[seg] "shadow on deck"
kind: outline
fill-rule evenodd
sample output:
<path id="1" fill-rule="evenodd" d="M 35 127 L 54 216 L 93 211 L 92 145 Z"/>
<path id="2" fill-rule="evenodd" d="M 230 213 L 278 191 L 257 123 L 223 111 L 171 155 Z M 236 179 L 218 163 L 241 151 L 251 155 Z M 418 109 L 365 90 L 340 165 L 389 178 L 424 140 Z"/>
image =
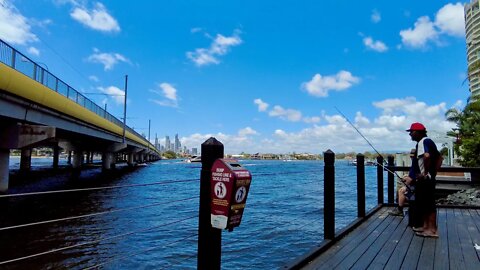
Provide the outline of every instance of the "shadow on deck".
<path id="1" fill-rule="evenodd" d="M 438 239 L 426 238 L 415 236 L 408 224 L 408 218 L 397 217 L 388 215 L 388 211 L 393 207 L 383 207 L 355 229 L 311 261 L 301 269 L 464 269 L 480 269 L 480 209 L 439 208 L 437 217 L 440 237 Z"/>

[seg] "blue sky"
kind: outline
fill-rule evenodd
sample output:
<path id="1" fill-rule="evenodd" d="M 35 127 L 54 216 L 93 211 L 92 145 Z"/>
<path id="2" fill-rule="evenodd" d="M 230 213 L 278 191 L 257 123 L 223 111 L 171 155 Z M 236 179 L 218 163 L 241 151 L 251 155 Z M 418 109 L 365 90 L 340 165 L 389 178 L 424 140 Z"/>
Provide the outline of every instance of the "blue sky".
<path id="1" fill-rule="evenodd" d="M 172 138 L 177 132 L 184 146 L 200 148 L 200 144 L 212 135 L 224 143 L 226 153 L 255 152 L 285 153 L 294 152 L 321 153 L 328 149 L 339 152 L 371 150 L 368 145 L 334 108 L 339 108 L 380 151 L 408 150 L 414 146 L 405 130 L 413 122 L 419 121 L 425 124 L 431 136 L 441 141 L 444 133 L 453 127 L 444 117 L 445 111 L 452 107 L 463 108 L 469 95 L 468 82 L 464 82 L 467 70 L 463 12 L 463 2 L 435 1 L 312 1 L 189 1 L 185 0 L 167 1 L 0 0 L 0 37 L 42 65 L 46 65 L 51 72 L 81 92 L 92 93 L 123 94 L 125 74 L 129 74 L 127 124 L 141 133 L 148 133 L 148 120 L 152 120 L 151 135 L 153 141 L 156 133 L 163 143 L 166 134 Z M 85 94 L 100 105 L 107 104 L 108 111 L 120 118 L 123 113 L 122 97 Z"/>

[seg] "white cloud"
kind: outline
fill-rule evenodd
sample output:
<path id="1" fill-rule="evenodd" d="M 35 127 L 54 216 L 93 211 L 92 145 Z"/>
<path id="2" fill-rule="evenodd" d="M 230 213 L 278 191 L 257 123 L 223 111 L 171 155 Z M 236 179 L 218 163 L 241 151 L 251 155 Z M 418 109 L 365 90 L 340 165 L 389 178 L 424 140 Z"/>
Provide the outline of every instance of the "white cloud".
<path id="1" fill-rule="evenodd" d="M 435 21 L 433 21 L 427 16 L 423 16 L 417 19 L 413 28 L 399 31 L 402 39 L 402 44 L 410 48 L 419 49 L 425 48 L 430 41 L 436 44 L 443 44 L 439 39 L 444 35 L 453 36 L 463 38 L 465 34 L 465 28 L 463 4 L 459 3 L 453 4 L 449 3 L 439 9 L 435 17 Z"/>
<path id="2" fill-rule="evenodd" d="M 237 154 L 242 152 L 253 153 L 285 153 L 298 152 L 321 153 L 329 148 L 337 153 L 354 151 L 355 152 L 373 151 L 369 145 L 341 115 L 337 114 L 325 115 L 325 123 L 321 125 L 316 124 L 310 127 L 295 131 L 289 131 L 277 128 L 270 134 L 258 134 L 246 127 L 236 134 L 231 135 L 222 133 L 201 135 L 196 133 L 188 138 L 189 143 L 195 141 L 192 147 L 197 147 L 212 135 L 224 144 L 226 153 Z M 369 118 L 361 112 L 356 112 L 353 123 L 358 130 L 380 151 L 409 151 L 415 144 L 405 130 L 414 122 L 422 122 L 427 128 L 428 134 L 436 141 L 438 146 L 443 142 L 443 138 L 438 138 L 437 134 L 444 134 L 455 125 L 445 120 L 444 114 L 447 108 L 445 103 L 429 104 L 411 97 L 390 99 L 374 102 L 372 110 L 379 110 L 379 115 Z"/>
<path id="3" fill-rule="evenodd" d="M 259 133 L 250 127 L 245 127 L 247 128 L 244 128 L 240 130 L 239 129 L 238 135 L 242 137 L 248 136 L 251 135 L 256 135 Z"/>
<path id="4" fill-rule="evenodd" d="M 90 78 L 88 79 L 94 82 L 99 82 L 99 78 L 93 75 L 91 75 L 87 78 Z"/>
<path id="5" fill-rule="evenodd" d="M 125 96 L 125 92 L 117 87 L 113 86 L 110 86 L 105 88 L 103 87 L 98 87 L 97 89 L 108 96 L 108 98 L 112 99 L 118 104 L 124 104 Z"/>
<path id="6" fill-rule="evenodd" d="M 257 106 L 258 104 L 258 111 L 262 112 L 267 110 L 267 109 L 269 105 L 269 104 L 264 102 L 260 99 L 255 99 L 254 102 Z"/>
<path id="7" fill-rule="evenodd" d="M 370 37 L 365 37 L 363 40 L 364 45 L 368 48 L 375 51 L 380 52 L 385 52 L 389 49 L 388 48 L 383 42 L 378 40 L 376 41 L 375 41 Z"/>
<path id="8" fill-rule="evenodd" d="M 361 112 L 357 112 L 355 118 L 355 123 L 361 126 L 369 125 L 370 124 L 370 120 L 364 116 L 363 116 Z"/>
<path id="9" fill-rule="evenodd" d="M 449 3 L 443 7 L 437 12 L 435 21 L 435 25 L 439 28 L 441 32 L 451 35 L 461 37 L 465 37 L 465 28 L 464 9 L 463 5 L 460 3 L 453 4 Z"/>
<path id="10" fill-rule="evenodd" d="M 209 48 L 198 48 L 194 50 L 196 51 L 186 53 L 186 56 L 198 66 L 204 66 L 214 64 L 219 64 L 220 62 L 217 57 L 225 55 L 230 49 L 232 47 L 240 45 L 243 41 L 239 36 L 240 30 L 235 30 L 233 35 L 229 37 L 226 37 L 218 33 L 216 37 L 212 42 Z"/>
<path id="11" fill-rule="evenodd" d="M 309 124 L 317 123 L 321 121 L 321 117 L 317 116 L 309 117 L 303 117 L 301 112 L 297 110 L 293 109 L 285 109 L 281 106 L 275 105 L 272 110 L 269 111 L 268 114 L 271 117 L 276 117 L 283 120 L 293 122 L 298 122 L 302 121 Z M 267 112 L 267 108 L 269 107 L 269 104 L 260 99 L 255 99 L 254 102 L 258 107 L 258 112 Z"/>
<path id="12" fill-rule="evenodd" d="M 73 19 L 90 28 L 96 30 L 104 32 L 118 32 L 121 30 L 119 25 L 116 19 L 110 15 L 103 4 L 97 2 L 92 10 L 88 10 L 86 7 L 80 6 L 76 6 L 70 14 Z"/>
<path id="13" fill-rule="evenodd" d="M 377 10 L 373 10 L 371 16 L 371 21 L 374 23 L 379 23 L 381 20 L 381 15 Z"/>
<path id="14" fill-rule="evenodd" d="M 171 84 L 167 83 L 162 83 L 159 85 L 162 90 L 165 97 L 166 98 L 168 99 L 176 102 L 177 100 L 177 91 Z"/>
<path id="15" fill-rule="evenodd" d="M 130 60 L 124 56 L 118 53 L 103 53 L 98 50 L 98 49 L 94 48 L 94 53 L 87 58 L 87 61 L 94 63 L 98 63 L 103 65 L 104 66 L 104 70 L 111 70 L 115 67 L 114 66 L 121 62 L 123 62 L 131 64 Z"/>
<path id="16" fill-rule="evenodd" d="M 238 154 L 242 152 L 250 152 L 258 143 L 251 135 L 257 135 L 257 132 L 250 134 L 242 133 L 242 131 L 246 131 L 248 133 L 254 130 L 249 130 L 248 127 L 239 131 L 238 134 L 225 134 L 220 132 L 215 134 L 211 133 L 204 134 L 196 133 L 189 136 L 184 137 L 180 138 L 181 143 L 188 148 L 196 147 L 197 149 L 201 149 L 201 144 L 211 137 L 214 137 L 224 145 L 226 154 Z"/>
<path id="17" fill-rule="evenodd" d="M 291 109 L 284 109 L 283 107 L 276 105 L 269 113 L 270 116 L 274 117 L 278 117 L 281 119 L 289 121 L 296 122 L 300 121 L 302 118 L 302 114 L 300 111 Z"/>
<path id="18" fill-rule="evenodd" d="M 434 27 L 434 23 L 430 21 L 430 19 L 426 16 L 422 16 L 415 22 L 413 30 L 412 28 L 405 30 L 400 31 L 400 35 L 402 38 L 402 43 L 408 47 L 417 48 L 421 48 L 425 46 L 428 41 L 434 41 L 438 39 L 438 33 Z"/>
<path id="19" fill-rule="evenodd" d="M 18 11 L 14 5 L 9 2 L 5 1 L 0 6 L 0 37 L 7 42 L 13 44 L 18 44 L 23 45 L 34 42 L 38 41 L 37 37 L 31 30 L 31 26 L 27 18 L 26 18 Z"/>
<path id="20" fill-rule="evenodd" d="M 164 82 L 157 85 L 161 89 L 159 90 L 151 90 L 149 91 L 159 95 L 163 98 L 162 100 L 152 99 L 149 100 L 161 106 L 177 108 L 178 104 L 177 89 L 169 83 Z"/>
<path id="21" fill-rule="evenodd" d="M 327 97 L 329 91 L 333 90 L 338 91 L 346 90 L 355 84 L 359 83 L 360 79 L 357 77 L 353 76 L 350 72 L 342 70 L 335 75 L 325 76 L 320 75 L 322 74 L 315 74 L 311 81 L 302 84 L 302 88 L 306 90 L 310 94 L 317 97 Z"/>
<path id="22" fill-rule="evenodd" d="M 304 117 L 303 120 L 305 123 L 319 123 L 321 120 L 321 118 L 317 116 L 313 116 L 315 117 Z"/>
<path id="23" fill-rule="evenodd" d="M 27 51 L 28 51 L 29 54 L 33 55 L 38 56 L 40 55 L 40 51 L 36 48 L 34 47 L 29 47 Z"/>

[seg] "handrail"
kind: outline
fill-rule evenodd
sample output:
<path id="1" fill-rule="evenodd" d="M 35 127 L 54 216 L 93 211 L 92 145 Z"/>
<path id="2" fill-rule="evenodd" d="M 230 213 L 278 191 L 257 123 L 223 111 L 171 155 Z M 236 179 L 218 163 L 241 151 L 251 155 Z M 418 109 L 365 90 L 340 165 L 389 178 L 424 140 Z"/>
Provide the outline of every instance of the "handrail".
<path id="1" fill-rule="evenodd" d="M 442 167 L 437 171 L 440 172 L 480 172 L 480 167 Z M 409 171 L 410 169 L 410 167 L 404 166 L 386 166 L 386 168 L 391 170 L 394 171 Z"/>
<path id="2" fill-rule="evenodd" d="M 88 110 L 96 114 L 110 122 L 122 128 L 124 123 L 81 93 L 79 92 L 46 69 L 30 58 L 17 50 L 0 38 L 0 62 L 10 67 L 52 90 L 68 98 Z M 152 149 L 156 149 L 151 143 L 140 134 L 128 126 L 126 126 L 125 129 L 148 144 Z"/>

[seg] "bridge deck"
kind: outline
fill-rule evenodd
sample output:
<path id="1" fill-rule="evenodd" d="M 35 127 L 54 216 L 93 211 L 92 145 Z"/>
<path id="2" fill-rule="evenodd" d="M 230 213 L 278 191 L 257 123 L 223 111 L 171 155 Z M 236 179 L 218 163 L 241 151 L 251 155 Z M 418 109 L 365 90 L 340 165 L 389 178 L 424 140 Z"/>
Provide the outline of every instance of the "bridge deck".
<path id="1" fill-rule="evenodd" d="M 439 208 L 438 213 L 439 239 L 416 237 L 408 225 L 408 218 L 389 216 L 387 212 L 393 208 L 383 207 L 365 222 L 315 259 L 303 269 L 463 269 L 480 269 L 480 229 L 480 209 L 461 209 Z"/>

